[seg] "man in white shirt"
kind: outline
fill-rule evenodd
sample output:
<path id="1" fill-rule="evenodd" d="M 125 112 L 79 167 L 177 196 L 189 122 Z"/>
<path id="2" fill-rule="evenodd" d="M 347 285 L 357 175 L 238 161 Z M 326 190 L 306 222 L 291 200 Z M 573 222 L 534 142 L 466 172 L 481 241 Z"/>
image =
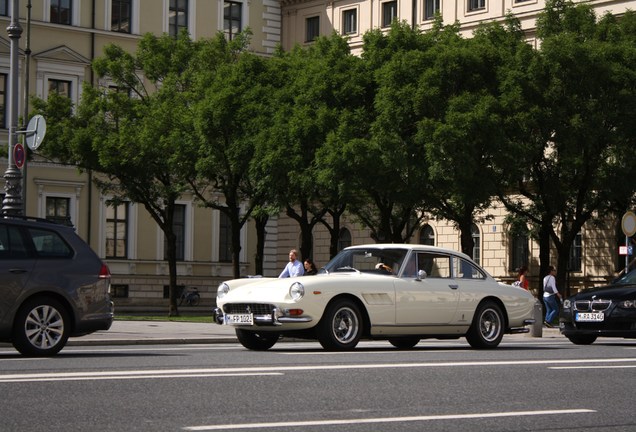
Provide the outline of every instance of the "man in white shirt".
<path id="1" fill-rule="evenodd" d="M 289 253 L 289 261 L 279 276 L 279 278 L 302 276 L 304 272 L 303 264 L 297 259 L 297 251 L 293 248 Z"/>

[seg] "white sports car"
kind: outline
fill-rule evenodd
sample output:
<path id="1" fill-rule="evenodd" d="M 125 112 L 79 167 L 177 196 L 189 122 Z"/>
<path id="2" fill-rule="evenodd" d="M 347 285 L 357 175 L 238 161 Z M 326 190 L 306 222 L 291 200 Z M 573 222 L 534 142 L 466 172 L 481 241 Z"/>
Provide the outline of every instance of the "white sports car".
<path id="1" fill-rule="evenodd" d="M 525 333 L 529 331 L 525 326 L 533 323 L 534 297 L 526 290 L 498 282 L 464 254 L 451 250 L 421 245 L 397 244 L 372 244 L 350 247 L 343 250 L 315 275 L 290 278 L 248 278 L 226 281 L 219 285 L 214 313 L 215 323 L 235 327 L 237 338 L 244 347 L 254 350 L 268 350 L 283 336 L 317 339 L 324 348 L 330 350 L 352 350 L 361 339 L 385 339 L 398 348 L 412 348 L 423 338 L 452 339 L 465 337 L 472 347 L 484 349 L 497 347 L 505 333 Z"/>

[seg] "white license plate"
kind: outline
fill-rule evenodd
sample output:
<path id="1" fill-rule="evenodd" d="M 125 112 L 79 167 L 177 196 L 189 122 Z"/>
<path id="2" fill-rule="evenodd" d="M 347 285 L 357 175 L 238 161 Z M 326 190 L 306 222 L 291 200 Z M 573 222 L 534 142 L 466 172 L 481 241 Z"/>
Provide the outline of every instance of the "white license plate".
<path id="1" fill-rule="evenodd" d="M 575 321 L 580 322 L 600 322 L 604 321 L 604 313 L 602 312 L 578 312 L 575 317 Z"/>
<path id="2" fill-rule="evenodd" d="M 226 325 L 253 325 L 253 314 L 225 314 L 224 317 Z"/>

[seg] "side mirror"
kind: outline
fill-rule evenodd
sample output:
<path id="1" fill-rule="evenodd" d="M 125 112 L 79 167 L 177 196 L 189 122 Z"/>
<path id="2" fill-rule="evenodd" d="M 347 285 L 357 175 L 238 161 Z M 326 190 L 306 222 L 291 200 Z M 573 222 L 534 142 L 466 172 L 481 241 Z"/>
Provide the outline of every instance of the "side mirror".
<path id="1" fill-rule="evenodd" d="M 427 275 L 426 271 L 424 270 L 419 270 L 417 274 L 417 279 L 420 280 L 426 279 Z"/>

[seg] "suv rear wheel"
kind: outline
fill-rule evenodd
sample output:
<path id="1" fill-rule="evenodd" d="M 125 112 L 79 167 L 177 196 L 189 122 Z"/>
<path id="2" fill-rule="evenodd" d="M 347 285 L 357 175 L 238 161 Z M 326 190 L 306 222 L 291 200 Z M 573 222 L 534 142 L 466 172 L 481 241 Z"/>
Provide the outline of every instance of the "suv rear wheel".
<path id="1" fill-rule="evenodd" d="M 56 355 L 65 345 L 70 333 L 70 320 L 66 308 L 58 301 L 52 298 L 44 297 L 39 297 L 28 300 L 17 313 L 13 329 L 13 346 L 24 355 L 36 357 L 43 357 Z"/>

